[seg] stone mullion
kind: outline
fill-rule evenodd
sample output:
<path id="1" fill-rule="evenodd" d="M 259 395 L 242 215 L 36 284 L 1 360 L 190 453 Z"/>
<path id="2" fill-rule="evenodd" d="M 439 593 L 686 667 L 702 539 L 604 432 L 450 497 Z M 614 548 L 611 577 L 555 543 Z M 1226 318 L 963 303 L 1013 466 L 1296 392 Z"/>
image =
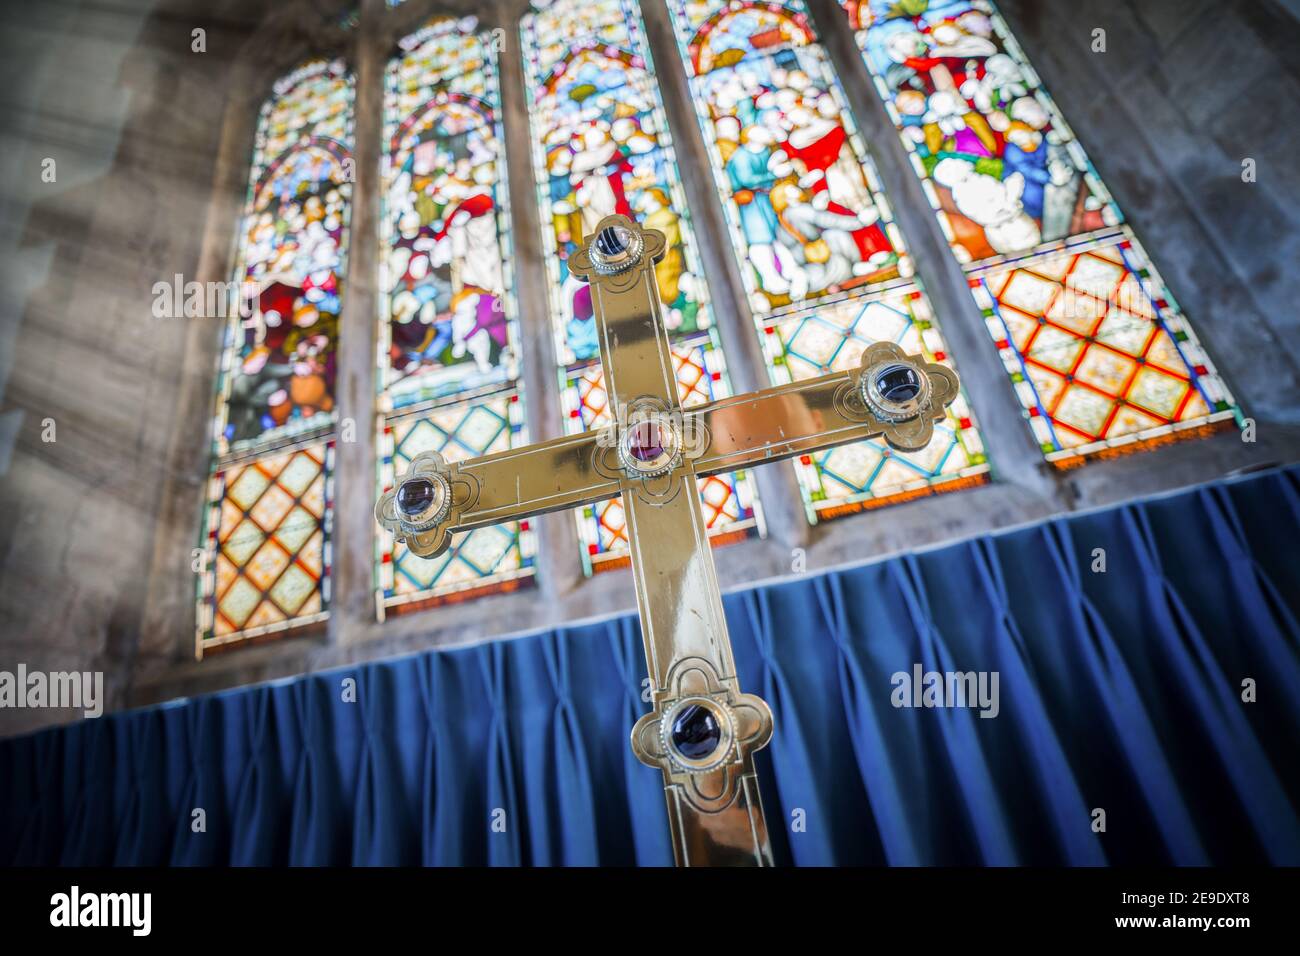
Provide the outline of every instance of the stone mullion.
<path id="1" fill-rule="evenodd" d="M 563 435 L 557 363 L 532 159 L 532 140 L 519 37 L 519 16 L 528 7 L 507 1 L 493 4 L 486 27 L 502 29 L 497 52 L 511 217 L 510 241 L 520 333 L 522 381 L 529 440 L 536 443 Z M 571 512 L 562 512 L 531 519 L 538 532 L 538 587 L 548 599 L 567 592 L 582 583 L 578 533 Z"/>
<path id="2" fill-rule="evenodd" d="M 329 637 L 334 644 L 349 644 L 361 639 L 375 618 L 374 571 L 376 529 L 371 509 L 376 493 L 377 456 L 376 353 L 379 251 L 380 179 L 384 71 L 388 47 L 383 20 L 386 11 L 384 0 L 362 0 L 353 68 L 355 79 L 353 154 L 355 174 L 351 204 L 346 277 L 341 314 L 335 394 L 337 413 Z"/>
<path id="3" fill-rule="evenodd" d="M 715 185 L 710 156 L 703 136 L 666 4 L 661 0 L 649 0 L 640 6 L 664 107 L 670 126 L 675 152 L 710 293 L 713 315 L 726 349 L 727 366 L 733 390 L 739 393 L 767 387 L 769 383 L 763 352 L 732 243 L 721 199 Z M 793 467 L 786 465 L 751 469 L 771 538 L 792 548 L 807 544 L 811 531 L 804 513 L 800 488 Z"/>

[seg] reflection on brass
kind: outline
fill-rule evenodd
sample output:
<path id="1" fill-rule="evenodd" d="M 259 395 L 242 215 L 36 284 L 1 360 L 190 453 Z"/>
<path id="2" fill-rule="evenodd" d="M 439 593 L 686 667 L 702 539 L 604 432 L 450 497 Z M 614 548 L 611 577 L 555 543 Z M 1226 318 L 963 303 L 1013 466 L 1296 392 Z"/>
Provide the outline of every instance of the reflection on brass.
<path id="1" fill-rule="evenodd" d="M 867 347 L 860 368 L 725 399 L 686 411 L 681 408 L 652 266 L 664 253 L 665 237 L 622 216 L 609 216 L 568 263 L 571 273 L 590 282 L 605 383 L 615 426 L 450 465 L 434 453 L 419 455 L 399 482 L 376 505 L 377 520 L 419 556 L 441 554 L 453 533 L 622 496 L 654 708 L 633 727 L 631 746 L 639 760 L 662 771 L 675 856 L 679 865 L 772 865 L 772 855 L 752 758 L 774 732 L 767 703 L 739 688 L 697 486 L 697 479 L 879 436 L 900 451 L 923 448 L 959 390 L 956 373 L 883 342 Z"/>

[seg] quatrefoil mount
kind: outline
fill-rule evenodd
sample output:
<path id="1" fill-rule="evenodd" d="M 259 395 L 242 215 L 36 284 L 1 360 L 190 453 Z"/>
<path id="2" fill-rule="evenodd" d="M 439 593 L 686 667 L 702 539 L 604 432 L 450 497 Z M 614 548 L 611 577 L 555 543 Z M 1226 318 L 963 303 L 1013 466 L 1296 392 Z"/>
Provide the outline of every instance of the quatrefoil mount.
<path id="1" fill-rule="evenodd" d="M 858 370 L 851 383 L 838 397 L 842 409 L 855 419 L 874 418 L 882 427 L 881 436 L 892 448 L 902 451 L 916 451 L 924 448 L 933 437 L 934 423 L 946 417 L 946 409 L 959 395 L 958 375 L 945 365 L 926 361 L 923 355 L 907 355 L 897 343 L 877 341 L 864 350 Z"/>
<path id="2" fill-rule="evenodd" d="M 758 696 L 736 692 L 735 678 L 721 679 L 710 661 L 696 656 L 678 660 L 667 677 L 667 692 L 656 698 L 656 708 L 639 719 L 631 733 L 632 750 L 642 763 L 662 770 L 669 784 L 677 787 L 691 804 L 704 813 L 716 813 L 730 806 L 736 800 L 751 755 L 769 744 L 774 723 L 768 705 Z"/>
<path id="3" fill-rule="evenodd" d="M 626 216 L 615 214 L 604 218 L 599 222 L 590 241 L 570 255 L 567 261 L 569 272 L 576 277 L 597 284 L 604 285 L 616 292 L 626 291 L 642 279 L 643 273 L 663 258 L 666 248 L 666 236 L 657 230 L 643 228 Z"/>
<path id="4" fill-rule="evenodd" d="M 448 464 L 438 452 L 428 451 L 415 456 L 407 471 L 393 488 L 383 494 L 376 503 L 375 516 L 381 526 L 390 531 L 398 542 L 404 542 L 412 553 L 425 558 L 435 557 L 445 552 L 450 545 L 453 530 L 466 512 L 474 506 L 479 496 L 479 481 L 471 474 L 463 473 L 457 464 Z"/>

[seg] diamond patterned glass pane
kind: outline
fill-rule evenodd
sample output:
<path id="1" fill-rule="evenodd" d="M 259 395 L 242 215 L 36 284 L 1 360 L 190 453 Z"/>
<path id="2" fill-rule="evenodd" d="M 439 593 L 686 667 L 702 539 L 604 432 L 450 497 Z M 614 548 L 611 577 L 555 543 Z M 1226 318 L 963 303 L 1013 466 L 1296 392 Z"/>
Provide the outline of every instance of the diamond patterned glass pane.
<path id="1" fill-rule="evenodd" d="M 1038 442 L 1048 460 L 1062 467 L 1228 426 L 1242 415 L 1083 149 L 1005 22 L 988 0 L 959 0 L 914 4 L 882 0 L 842 0 L 875 83 L 957 259 L 963 264 Z"/>
<path id="2" fill-rule="evenodd" d="M 209 484 L 206 570 L 202 577 L 199 619 L 200 639 L 209 647 L 246 639 L 322 620 L 328 603 L 328 586 L 331 478 L 333 442 L 268 455 L 229 466 L 213 475 Z"/>
<path id="3" fill-rule="evenodd" d="M 771 381 L 781 384 L 855 366 L 867 344 L 884 339 L 951 363 L 870 158 L 846 107 L 843 93 L 801 0 L 780 3 L 733 0 L 670 0 L 669 7 L 721 198 L 729 218 L 732 242 L 763 342 Z M 802 457 L 795 464 L 810 522 L 930 492 L 951 490 L 987 481 L 988 466 L 973 418 L 963 396 L 926 450 L 903 456 L 876 442 Z"/>
<path id="4" fill-rule="evenodd" d="M 518 587 L 531 578 L 535 569 L 535 534 L 526 520 L 484 528 L 456 536 L 448 552 L 429 560 L 410 553 L 403 544 L 395 543 L 390 532 L 380 531 L 380 599 L 384 607 L 411 609 Z M 385 427 L 381 473 L 385 489 L 391 487 L 396 475 L 403 474 L 415 456 L 426 451 L 438 451 L 449 461 L 463 460 L 527 444 L 520 403 L 514 391 L 471 402 L 452 404 L 395 420 Z"/>
<path id="5" fill-rule="evenodd" d="M 885 503 L 973 485 L 987 481 L 987 458 L 964 393 L 949 407 L 947 418 L 936 427 L 935 438 L 920 452 L 898 452 L 878 440 L 837 448 L 799 458 L 796 470 L 813 519 L 832 517 Z M 888 341 L 899 345 L 909 354 L 923 354 L 928 360 L 953 365 L 923 295 L 916 290 L 894 292 L 868 299 L 858 298 L 823 307 L 765 325 L 765 344 L 775 380 L 796 381 L 859 366 L 863 350 L 873 342 Z"/>
<path id="6" fill-rule="evenodd" d="M 1079 463 L 1085 455 L 1125 450 L 1138 441 L 1167 440 L 1233 419 L 1232 399 L 1218 381 L 1181 315 L 1153 296 L 1150 270 L 1142 268 L 1139 249 L 1118 237 L 1110 242 L 983 271 L 971 285 L 1041 448 L 1048 459 L 1061 464 Z"/>

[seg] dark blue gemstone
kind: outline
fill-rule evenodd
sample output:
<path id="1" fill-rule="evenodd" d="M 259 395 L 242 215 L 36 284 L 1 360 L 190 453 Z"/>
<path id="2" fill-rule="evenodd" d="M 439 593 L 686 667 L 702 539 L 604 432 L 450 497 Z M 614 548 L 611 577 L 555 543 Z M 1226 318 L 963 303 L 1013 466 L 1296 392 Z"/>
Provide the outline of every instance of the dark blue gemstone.
<path id="1" fill-rule="evenodd" d="M 915 398 L 921 392 L 921 385 L 917 371 L 910 365 L 897 364 L 888 366 L 877 374 L 876 384 L 879 394 L 886 400 L 893 403 L 902 404 Z"/>
<path id="2" fill-rule="evenodd" d="M 397 506 L 402 513 L 411 517 L 418 516 L 428 509 L 435 499 L 436 491 L 433 482 L 426 478 L 414 478 L 403 483 L 399 488 L 397 494 Z"/>
<path id="3" fill-rule="evenodd" d="M 596 247 L 605 257 L 613 257 L 627 250 L 628 246 L 626 230 L 620 227 L 611 226 L 601 230 L 596 239 Z"/>
<path id="4" fill-rule="evenodd" d="M 699 760 L 709 757 L 716 750 L 721 738 L 721 729 L 712 711 L 705 706 L 693 704 L 682 709 L 673 723 L 671 737 L 673 745 L 683 757 L 693 760 Z"/>

